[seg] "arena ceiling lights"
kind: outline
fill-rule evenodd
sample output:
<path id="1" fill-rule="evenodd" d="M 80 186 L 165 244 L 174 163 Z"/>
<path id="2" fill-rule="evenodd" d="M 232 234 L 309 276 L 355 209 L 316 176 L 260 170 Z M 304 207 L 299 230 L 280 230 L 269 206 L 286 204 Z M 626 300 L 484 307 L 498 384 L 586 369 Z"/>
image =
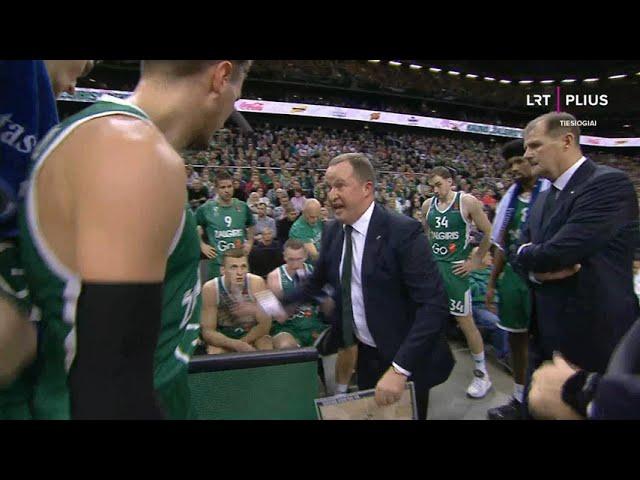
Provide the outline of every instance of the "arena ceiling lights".
<path id="1" fill-rule="evenodd" d="M 509 84 L 516 82 L 521 85 L 527 85 L 536 83 L 545 84 L 552 84 L 558 82 L 565 84 L 576 83 L 579 79 L 571 79 L 554 80 L 549 79 L 536 81 L 537 80 L 499 80 L 499 83 L 504 84 Z M 464 75 L 465 78 L 474 79 L 481 78 L 488 82 L 493 82 L 498 81 L 493 77 L 481 77 L 478 75 L 470 73 Z M 422 65 L 411 63 L 405 63 L 411 70 L 419 70 L 426 68 Z M 632 74 L 621 74 L 617 75 L 612 75 L 608 77 L 611 81 L 612 80 L 625 78 Z M 602 79 L 593 77 L 582 79 L 582 82 L 587 83 L 592 83 L 600 81 Z M 387 62 L 390 66 L 399 67 L 403 65 L 403 62 L 391 60 Z M 463 73 L 453 70 L 446 71 L 449 75 L 461 77 Z M 436 67 L 429 67 L 428 70 L 433 73 L 439 73 L 443 71 L 443 69 Z M 382 60 L 367 60 L 367 62 L 374 64 L 379 64 Z M 640 77 L 640 71 L 634 74 Z"/>

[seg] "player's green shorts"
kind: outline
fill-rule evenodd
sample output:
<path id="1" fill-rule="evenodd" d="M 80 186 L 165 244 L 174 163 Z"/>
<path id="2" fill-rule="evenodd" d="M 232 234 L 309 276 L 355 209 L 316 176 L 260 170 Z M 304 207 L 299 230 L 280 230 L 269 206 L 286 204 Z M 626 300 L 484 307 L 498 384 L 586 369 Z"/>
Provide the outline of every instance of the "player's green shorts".
<path id="1" fill-rule="evenodd" d="M 3 239 L 0 243 L 0 297 L 14 304 L 27 315 L 30 310 L 30 299 L 25 276 L 19 256 L 18 246 L 15 240 Z M 28 419 L 32 418 L 30 403 L 33 389 L 33 366 L 26 370 L 10 385 L 4 388 L 0 388 L 0 420 L 9 420 Z"/>
<path id="2" fill-rule="evenodd" d="M 8 403 L 0 406 L 0 420 L 31 420 L 32 418 L 31 410 L 27 402 L 20 401 L 14 404 Z"/>
<path id="3" fill-rule="evenodd" d="M 0 420 L 30 420 L 34 418 L 32 406 L 33 389 L 35 381 L 35 366 L 33 365 L 23 371 L 17 379 L 9 386 L 0 390 Z"/>
<path id="4" fill-rule="evenodd" d="M 192 420 L 196 419 L 195 413 L 192 407 L 191 402 L 190 389 L 188 383 L 188 373 L 186 369 L 178 375 L 178 376 L 167 384 L 156 390 L 156 393 L 160 407 L 164 413 L 166 419 L 173 420 Z"/>
<path id="5" fill-rule="evenodd" d="M 471 310 L 472 300 L 469 277 L 464 277 L 454 274 L 452 270 L 454 266 L 464 262 L 452 262 L 436 261 L 443 279 L 445 288 L 449 301 L 449 310 L 451 315 L 458 316 L 466 316 L 471 315 Z"/>
<path id="6" fill-rule="evenodd" d="M 530 293 L 527 285 L 523 279 L 516 273 L 515 273 L 510 265 L 506 264 L 503 272 L 497 283 L 498 292 L 500 301 L 499 306 L 499 315 L 500 321 L 497 326 L 506 331 L 518 333 L 528 331 L 530 323 L 531 311 L 531 304 Z"/>
<path id="7" fill-rule="evenodd" d="M 273 337 L 282 333 L 288 333 L 293 336 L 300 347 L 308 347 L 312 346 L 316 339 L 328 326 L 318 321 L 311 325 L 307 325 L 300 327 L 292 325 L 288 322 L 283 325 L 277 322 L 273 322 L 273 325 L 270 334 Z"/>

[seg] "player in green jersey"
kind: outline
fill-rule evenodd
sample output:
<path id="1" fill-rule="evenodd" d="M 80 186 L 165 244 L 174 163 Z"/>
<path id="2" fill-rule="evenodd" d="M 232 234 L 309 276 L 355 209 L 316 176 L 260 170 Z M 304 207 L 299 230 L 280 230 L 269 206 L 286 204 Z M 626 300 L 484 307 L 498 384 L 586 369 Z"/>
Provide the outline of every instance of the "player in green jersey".
<path id="1" fill-rule="evenodd" d="M 472 271 L 483 268 L 482 260 L 490 247 L 491 224 L 483 210 L 481 202 L 472 196 L 452 190 L 452 177 L 450 171 L 443 167 L 436 167 L 432 170 L 429 182 L 435 191 L 435 196 L 425 201 L 422 208 L 425 213 L 426 225 L 433 254 L 443 278 L 449 301 L 450 314 L 454 315 L 468 343 L 474 362 L 473 379 L 467 390 L 467 394 L 473 398 L 483 398 L 491 387 L 491 383 L 486 367 L 482 336 L 473 320 L 471 305 L 471 294 L 468 275 Z M 476 255 L 471 255 L 470 238 L 470 230 L 473 222 L 484 235 Z"/>
<path id="2" fill-rule="evenodd" d="M 319 201 L 315 199 L 307 199 L 303 208 L 302 214 L 293 224 L 289 233 L 289 238 L 302 241 L 311 261 L 315 261 L 319 258 L 323 227 L 321 219 L 321 205 Z M 336 361 L 336 393 L 346 393 L 357 362 L 357 345 L 353 345 L 346 348 L 339 348 Z"/>
<path id="3" fill-rule="evenodd" d="M 196 219 L 198 226 L 198 232 L 201 238 L 200 243 L 201 252 L 209 259 L 207 281 L 220 276 L 223 256 L 225 251 L 236 248 L 243 248 L 248 256 L 253 247 L 255 228 L 255 219 L 247 204 L 233 197 L 233 181 L 231 176 L 223 171 L 219 171 L 216 176 L 215 183 L 218 196 L 216 201 L 210 200 L 196 210 Z M 208 243 L 201 240 L 203 233 L 207 235 Z"/>
<path id="4" fill-rule="evenodd" d="M 321 203 L 315 199 L 307 199 L 302 210 L 302 215 L 294 222 L 289 232 L 289 238 L 301 241 L 304 245 L 308 253 L 311 260 L 314 261 L 318 259 L 322 235 L 323 223 L 320 219 Z"/>
<path id="5" fill-rule="evenodd" d="M 248 258 L 243 249 L 231 249 L 226 251 L 223 256 L 222 276 L 209 280 L 203 287 L 203 310 L 201 319 L 202 337 L 207 345 L 207 353 L 214 354 L 233 352 L 245 352 L 259 350 L 270 350 L 274 348 L 269 332 L 271 328 L 271 317 L 264 313 L 256 304 L 255 295 L 267 290 L 265 282 L 261 277 L 248 273 Z M 256 307 L 250 313 L 238 315 L 236 307 L 239 303 L 250 304 Z"/>
<path id="6" fill-rule="evenodd" d="M 187 206 L 184 163 L 178 152 L 190 145 L 207 146 L 214 131 L 222 127 L 238 98 L 251 61 L 205 60 L 180 61 L 156 60 L 143 62 L 140 82 L 129 100 L 106 98 L 53 128 L 34 153 L 36 163 L 28 186 L 25 214 L 21 216 L 22 256 L 30 291 L 42 315 L 42 347 L 35 388 L 34 407 L 37 418 L 123 419 L 189 418 L 189 392 L 186 380 L 189 358 L 199 334 L 200 289 L 198 240 L 195 221 Z"/>
<path id="7" fill-rule="evenodd" d="M 317 305 L 304 304 L 298 306 L 294 314 L 282 323 L 276 321 L 273 324 L 271 332 L 275 349 L 281 349 L 312 346 L 317 337 L 329 326 L 319 320 L 319 310 Z M 303 242 L 293 239 L 288 239 L 284 246 L 284 258 L 286 263 L 269 273 L 267 277 L 267 284 L 270 290 L 280 299 L 284 294 L 294 290 L 298 283 L 313 271 L 313 267 L 306 263 L 308 255 Z"/>
<path id="8" fill-rule="evenodd" d="M 494 294 L 499 293 L 499 328 L 507 331 L 511 353 L 514 384 L 513 396 L 509 403 L 489 410 L 488 417 L 495 420 L 514 420 L 522 418 L 521 411 L 527 365 L 528 334 L 531 312 L 531 302 L 529 289 L 526 283 L 514 270 L 508 261 L 510 254 L 517 251 L 521 229 L 527 220 L 528 214 L 539 191 L 548 188 L 548 181 L 537 178 L 533 173 L 531 164 L 524 157 L 524 145 L 522 140 L 514 140 L 504 145 L 502 155 L 508 163 L 514 182 L 505 195 L 497 209 L 497 215 L 494 221 L 492 238 L 496 247 L 493 267 L 488 284 L 486 299 L 487 305 L 493 305 Z"/>

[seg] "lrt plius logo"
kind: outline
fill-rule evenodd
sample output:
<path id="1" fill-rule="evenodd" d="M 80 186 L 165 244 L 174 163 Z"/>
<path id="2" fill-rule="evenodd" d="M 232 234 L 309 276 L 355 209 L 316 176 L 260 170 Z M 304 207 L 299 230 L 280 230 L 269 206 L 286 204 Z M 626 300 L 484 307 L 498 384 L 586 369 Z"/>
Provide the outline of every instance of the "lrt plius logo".
<path id="1" fill-rule="evenodd" d="M 556 110 L 561 112 L 561 106 L 608 106 L 608 96 L 605 94 L 597 95 L 599 94 L 567 94 L 563 97 L 560 91 L 560 87 L 556 87 Z M 552 94 L 527 94 L 527 106 L 550 106 Z"/>

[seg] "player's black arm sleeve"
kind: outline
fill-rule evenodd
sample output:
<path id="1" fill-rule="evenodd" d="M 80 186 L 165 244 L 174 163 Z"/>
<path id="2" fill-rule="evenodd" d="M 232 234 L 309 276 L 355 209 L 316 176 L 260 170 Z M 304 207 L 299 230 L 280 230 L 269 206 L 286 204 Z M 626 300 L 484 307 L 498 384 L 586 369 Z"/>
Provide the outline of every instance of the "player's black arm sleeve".
<path id="1" fill-rule="evenodd" d="M 77 307 L 76 324 L 76 352 L 69 376 L 71 408 L 72 419 L 162 419 L 162 414 L 155 397 L 153 380 L 154 368 L 154 355 L 161 323 L 163 283 L 135 284 L 107 284 L 83 283 Z"/>

